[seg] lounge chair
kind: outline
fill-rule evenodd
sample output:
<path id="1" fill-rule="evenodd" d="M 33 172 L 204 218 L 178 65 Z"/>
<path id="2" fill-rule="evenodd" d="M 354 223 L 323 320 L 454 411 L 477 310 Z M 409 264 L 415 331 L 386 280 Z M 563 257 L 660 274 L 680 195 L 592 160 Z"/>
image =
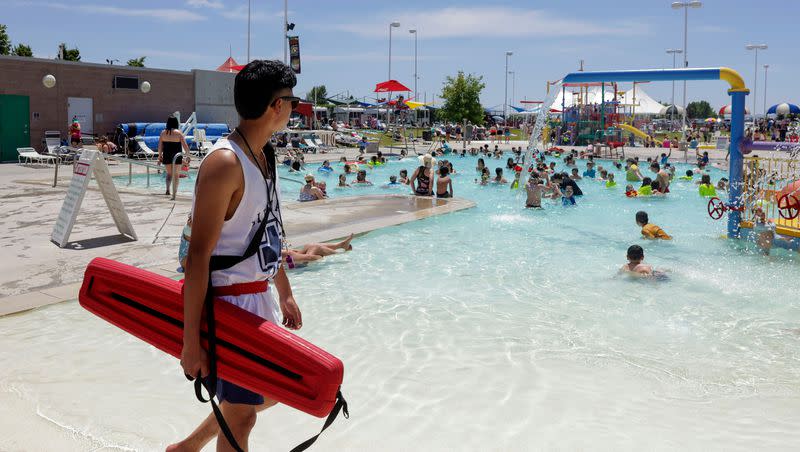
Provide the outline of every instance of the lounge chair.
<path id="1" fill-rule="evenodd" d="M 36 163 L 50 163 L 59 164 L 61 159 L 57 156 L 51 155 L 46 155 L 38 153 L 34 148 L 28 147 L 21 148 L 17 148 L 18 156 L 18 163 L 21 164 L 25 163 L 29 164 Z"/>
<path id="2" fill-rule="evenodd" d="M 143 136 L 138 136 L 134 137 L 139 149 L 134 155 L 137 158 L 149 160 L 154 160 L 158 158 L 158 153 L 149 148 L 145 142 Z"/>

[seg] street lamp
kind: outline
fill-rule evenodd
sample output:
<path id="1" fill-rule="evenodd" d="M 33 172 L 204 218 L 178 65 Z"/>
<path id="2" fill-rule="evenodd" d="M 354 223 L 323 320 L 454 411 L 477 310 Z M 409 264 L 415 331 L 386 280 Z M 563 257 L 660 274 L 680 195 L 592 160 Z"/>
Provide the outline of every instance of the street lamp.
<path id="1" fill-rule="evenodd" d="M 688 55 L 687 51 L 688 39 L 688 8 L 698 8 L 702 7 L 702 2 L 694 0 L 692 1 L 678 1 L 670 3 L 673 9 L 684 9 L 684 46 L 683 50 L 684 62 L 684 68 L 688 67 Z M 687 87 L 685 79 L 683 85 L 683 105 L 684 110 L 683 115 L 683 125 L 685 128 L 686 120 L 686 107 Z"/>
<path id="2" fill-rule="evenodd" d="M 508 72 L 508 63 L 509 57 L 513 55 L 513 52 L 509 51 L 505 51 L 505 86 L 504 103 L 503 116 L 504 126 L 507 122 L 507 108 L 508 92 L 507 86 Z"/>
<path id="3" fill-rule="evenodd" d="M 508 72 L 512 77 L 512 95 L 510 100 L 510 104 L 513 106 L 515 101 L 515 71 L 508 71 Z"/>
<path id="4" fill-rule="evenodd" d="M 745 46 L 747 50 L 755 50 L 754 76 L 754 83 L 753 85 L 754 89 L 753 98 L 753 107 L 752 112 L 753 118 L 755 118 L 756 112 L 757 85 L 758 54 L 758 50 L 765 50 L 769 47 L 765 44 L 749 44 Z"/>
<path id="5" fill-rule="evenodd" d="M 676 67 L 676 54 L 682 54 L 684 50 L 678 49 L 667 49 L 666 52 L 668 54 L 672 54 L 673 58 L 673 69 L 677 68 Z M 671 104 L 674 105 L 675 101 L 674 95 L 675 93 L 675 82 L 673 79 L 672 84 L 672 99 Z"/>
<path id="6" fill-rule="evenodd" d="M 392 28 L 396 28 L 400 27 L 400 23 L 398 22 L 391 22 L 389 25 L 389 61 L 388 80 L 391 80 L 391 52 L 392 32 Z"/>
<path id="7" fill-rule="evenodd" d="M 764 79 L 764 98 L 763 102 L 764 108 L 764 114 L 766 118 L 767 106 L 766 108 L 767 102 L 767 73 L 769 66 L 769 64 L 765 64 L 763 65 L 765 73 Z"/>
<path id="8" fill-rule="evenodd" d="M 417 70 L 417 29 L 410 29 L 409 32 L 414 35 L 414 96 L 416 101 L 417 95 L 417 81 L 418 77 Z"/>

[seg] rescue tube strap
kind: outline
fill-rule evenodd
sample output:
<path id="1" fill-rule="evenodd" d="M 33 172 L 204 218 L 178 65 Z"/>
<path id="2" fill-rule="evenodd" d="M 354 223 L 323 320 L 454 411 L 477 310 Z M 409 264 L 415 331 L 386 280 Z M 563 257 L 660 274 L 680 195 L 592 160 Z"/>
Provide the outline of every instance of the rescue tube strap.
<path id="1" fill-rule="evenodd" d="M 334 421 L 337 417 L 340 411 L 342 412 L 345 418 L 349 418 L 348 405 L 341 392 L 341 390 L 337 391 L 336 401 L 334 406 L 326 419 L 324 424 L 319 433 L 305 441 L 291 450 L 290 452 L 300 452 L 304 451 L 314 444 L 318 438 Z"/>

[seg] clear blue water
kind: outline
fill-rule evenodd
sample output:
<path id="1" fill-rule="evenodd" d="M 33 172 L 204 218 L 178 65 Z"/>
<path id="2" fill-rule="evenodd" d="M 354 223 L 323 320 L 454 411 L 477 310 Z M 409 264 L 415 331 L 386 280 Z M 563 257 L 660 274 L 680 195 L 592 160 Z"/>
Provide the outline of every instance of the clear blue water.
<path id="1" fill-rule="evenodd" d="M 422 444 L 424 450 L 663 450 L 797 450 L 800 445 L 800 297 L 796 296 L 800 270 L 797 254 L 779 251 L 766 258 L 750 245 L 722 239 L 726 224 L 710 220 L 694 185 L 675 182 L 667 199 L 626 199 L 622 172 L 616 190 L 592 181 L 578 182 L 585 194 L 574 208 L 549 203 L 541 212 L 524 209 L 524 195 L 507 187 L 474 185 L 475 158 L 456 159 L 455 194 L 478 202 L 472 209 L 376 231 L 355 239 L 353 250 L 289 274 L 304 321 L 302 335 L 340 357 L 346 365 L 344 391 L 350 403 L 351 419 L 338 421 L 315 445 L 316 450 L 407 450 Z M 41 412 L 92 437 L 134 449 L 156 450 L 192 429 L 208 408 L 197 404 L 175 361 L 69 303 L 1 320 L 0 357 L 0 382 L 35 403 Z M 320 422 L 283 407 L 261 417 L 252 441 L 260 446 L 284 449 L 312 435 Z M 643 245 L 647 261 L 669 273 L 668 281 L 633 280 L 616 275 L 629 244 Z M 676 238 L 670 242 L 643 241 L 633 219 L 639 209 Z M 325 177 L 331 197 L 390 192 L 378 186 L 337 190 L 335 174 Z M 367 178 L 381 184 L 402 168 L 414 170 L 415 159 L 372 170 Z M 294 199 L 301 185 L 284 182 L 284 199 Z M 47 371 L 55 358 L 70 364 L 54 375 Z M 74 395 L 92 393 L 92 400 L 76 405 Z M 490 160 L 489 167 L 504 166 L 504 160 Z"/>

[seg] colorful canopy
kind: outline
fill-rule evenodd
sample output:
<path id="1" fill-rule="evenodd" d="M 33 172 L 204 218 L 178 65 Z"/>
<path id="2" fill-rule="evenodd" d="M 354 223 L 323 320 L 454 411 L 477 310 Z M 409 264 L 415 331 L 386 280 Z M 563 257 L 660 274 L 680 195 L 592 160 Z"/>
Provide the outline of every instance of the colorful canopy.
<path id="1" fill-rule="evenodd" d="M 410 89 L 401 83 L 395 80 L 389 80 L 384 82 L 376 84 L 375 92 L 394 92 L 411 91 Z"/>
<path id="2" fill-rule="evenodd" d="M 719 115 L 723 116 L 732 114 L 732 107 L 731 105 L 727 105 L 722 107 L 719 111 Z M 750 110 L 745 107 L 745 114 L 750 114 Z"/>
<path id="3" fill-rule="evenodd" d="M 788 114 L 800 114 L 800 108 L 796 105 L 788 103 L 782 103 L 774 105 L 767 110 L 767 114 L 787 115 Z"/>
<path id="4" fill-rule="evenodd" d="M 425 103 L 422 102 L 410 101 L 411 100 L 405 102 L 405 103 L 409 108 L 413 110 L 414 109 L 425 106 Z"/>
<path id="5" fill-rule="evenodd" d="M 238 72 L 243 66 L 238 65 L 238 63 L 230 56 L 223 64 L 216 69 L 217 71 L 226 72 Z"/>

